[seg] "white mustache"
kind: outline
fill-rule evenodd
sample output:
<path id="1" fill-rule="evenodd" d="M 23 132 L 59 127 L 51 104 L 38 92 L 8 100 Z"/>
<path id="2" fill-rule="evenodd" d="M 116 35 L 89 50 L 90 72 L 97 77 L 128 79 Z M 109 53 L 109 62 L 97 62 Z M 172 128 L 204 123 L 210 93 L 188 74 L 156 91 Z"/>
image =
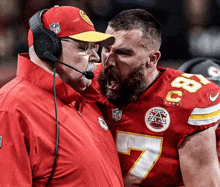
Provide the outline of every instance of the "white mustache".
<path id="1" fill-rule="evenodd" d="M 93 71 L 97 68 L 96 67 L 95 63 L 89 63 L 87 67 L 86 71 Z"/>

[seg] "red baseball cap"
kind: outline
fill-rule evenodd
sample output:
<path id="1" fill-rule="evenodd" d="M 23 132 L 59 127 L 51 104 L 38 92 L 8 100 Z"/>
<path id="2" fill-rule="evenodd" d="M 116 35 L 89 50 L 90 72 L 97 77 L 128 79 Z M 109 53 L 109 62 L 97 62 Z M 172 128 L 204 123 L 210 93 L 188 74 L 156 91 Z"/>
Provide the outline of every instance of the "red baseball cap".
<path id="1" fill-rule="evenodd" d="M 72 6 L 56 6 L 46 11 L 42 16 L 42 22 L 44 25 L 45 29 L 54 31 L 60 38 L 63 37 L 69 37 L 78 40 L 88 42 L 99 43 L 99 45 L 104 46 L 108 46 L 114 44 L 116 38 L 112 35 L 106 34 L 99 32 L 95 31 L 94 25 L 93 24 L 90 19 L 85 13 L 84 11 Z M 28 39 L 28 45 L 30 46 L 34 44 L 32 31 L 29 28 Z"/>

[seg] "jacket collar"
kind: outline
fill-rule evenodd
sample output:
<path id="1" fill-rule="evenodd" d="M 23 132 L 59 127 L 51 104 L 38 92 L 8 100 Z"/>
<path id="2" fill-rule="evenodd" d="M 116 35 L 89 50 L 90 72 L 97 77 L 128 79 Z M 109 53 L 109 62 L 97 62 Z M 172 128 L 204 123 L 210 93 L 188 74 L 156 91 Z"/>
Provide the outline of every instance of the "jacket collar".
<path id="1" fill-rule="evenodd" d="M 52 94 L 53 94 L 53 75 L 31 61 L 30 61 L 28 53 L 18 54 L 18 61 L 17 76 L 25 79 L 41 89 Z M 67 104 L 68 104 L 79 99 L 80 97 L 87 102 L 94 102 L 100 98 L 100 94 L 94 89 L 92 87 L 88 87 L 86 90 L 81 92 L 81 93 L 77 92 L 67 84 L 60 79 L 56 77 L 55 79 L 56 91 L 56 95 L 58 99 Z"/>

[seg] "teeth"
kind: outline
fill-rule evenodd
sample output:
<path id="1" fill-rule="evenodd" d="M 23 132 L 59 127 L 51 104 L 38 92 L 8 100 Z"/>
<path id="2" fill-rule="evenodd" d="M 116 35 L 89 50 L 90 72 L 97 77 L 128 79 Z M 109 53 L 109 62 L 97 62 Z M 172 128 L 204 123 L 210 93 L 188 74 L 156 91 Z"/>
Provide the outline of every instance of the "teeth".
<path id="1" fill-rule="evenodd" d="M 111 89 L 116 89 L 118 85 L 117 82 L 118 81 L 110 81 L 108 85 L 108 88 Z"/>
<path id="2" fill-rule="evenodd" d="M 111 84 L 116 84 L 116 82 L 114 81 L 110 81 Z"/>

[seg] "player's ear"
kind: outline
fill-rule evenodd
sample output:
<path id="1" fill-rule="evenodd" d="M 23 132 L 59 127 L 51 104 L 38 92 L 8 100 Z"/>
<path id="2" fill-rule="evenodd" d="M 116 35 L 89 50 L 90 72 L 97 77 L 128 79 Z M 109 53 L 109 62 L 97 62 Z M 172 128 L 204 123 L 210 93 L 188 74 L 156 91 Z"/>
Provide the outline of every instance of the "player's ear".
<path id="1" fill-rule="evenodd" d="M 159 60 L 161 56 L 161 55 L 160 51 L 156 50 L 154 50 L 150 52 L 149 56 L 149 60 L 147 64 L 151 66 L 156 64 L 157 66 L 157 63 Z"/>
<path id="2" fill-rule="evenodd" d="M 157 50 L 153 50 L 150 54 L 150 58 L 151 64 L 156 64 L 159 60 L 161 56 L 161 55 L 160 51 Z"/>

